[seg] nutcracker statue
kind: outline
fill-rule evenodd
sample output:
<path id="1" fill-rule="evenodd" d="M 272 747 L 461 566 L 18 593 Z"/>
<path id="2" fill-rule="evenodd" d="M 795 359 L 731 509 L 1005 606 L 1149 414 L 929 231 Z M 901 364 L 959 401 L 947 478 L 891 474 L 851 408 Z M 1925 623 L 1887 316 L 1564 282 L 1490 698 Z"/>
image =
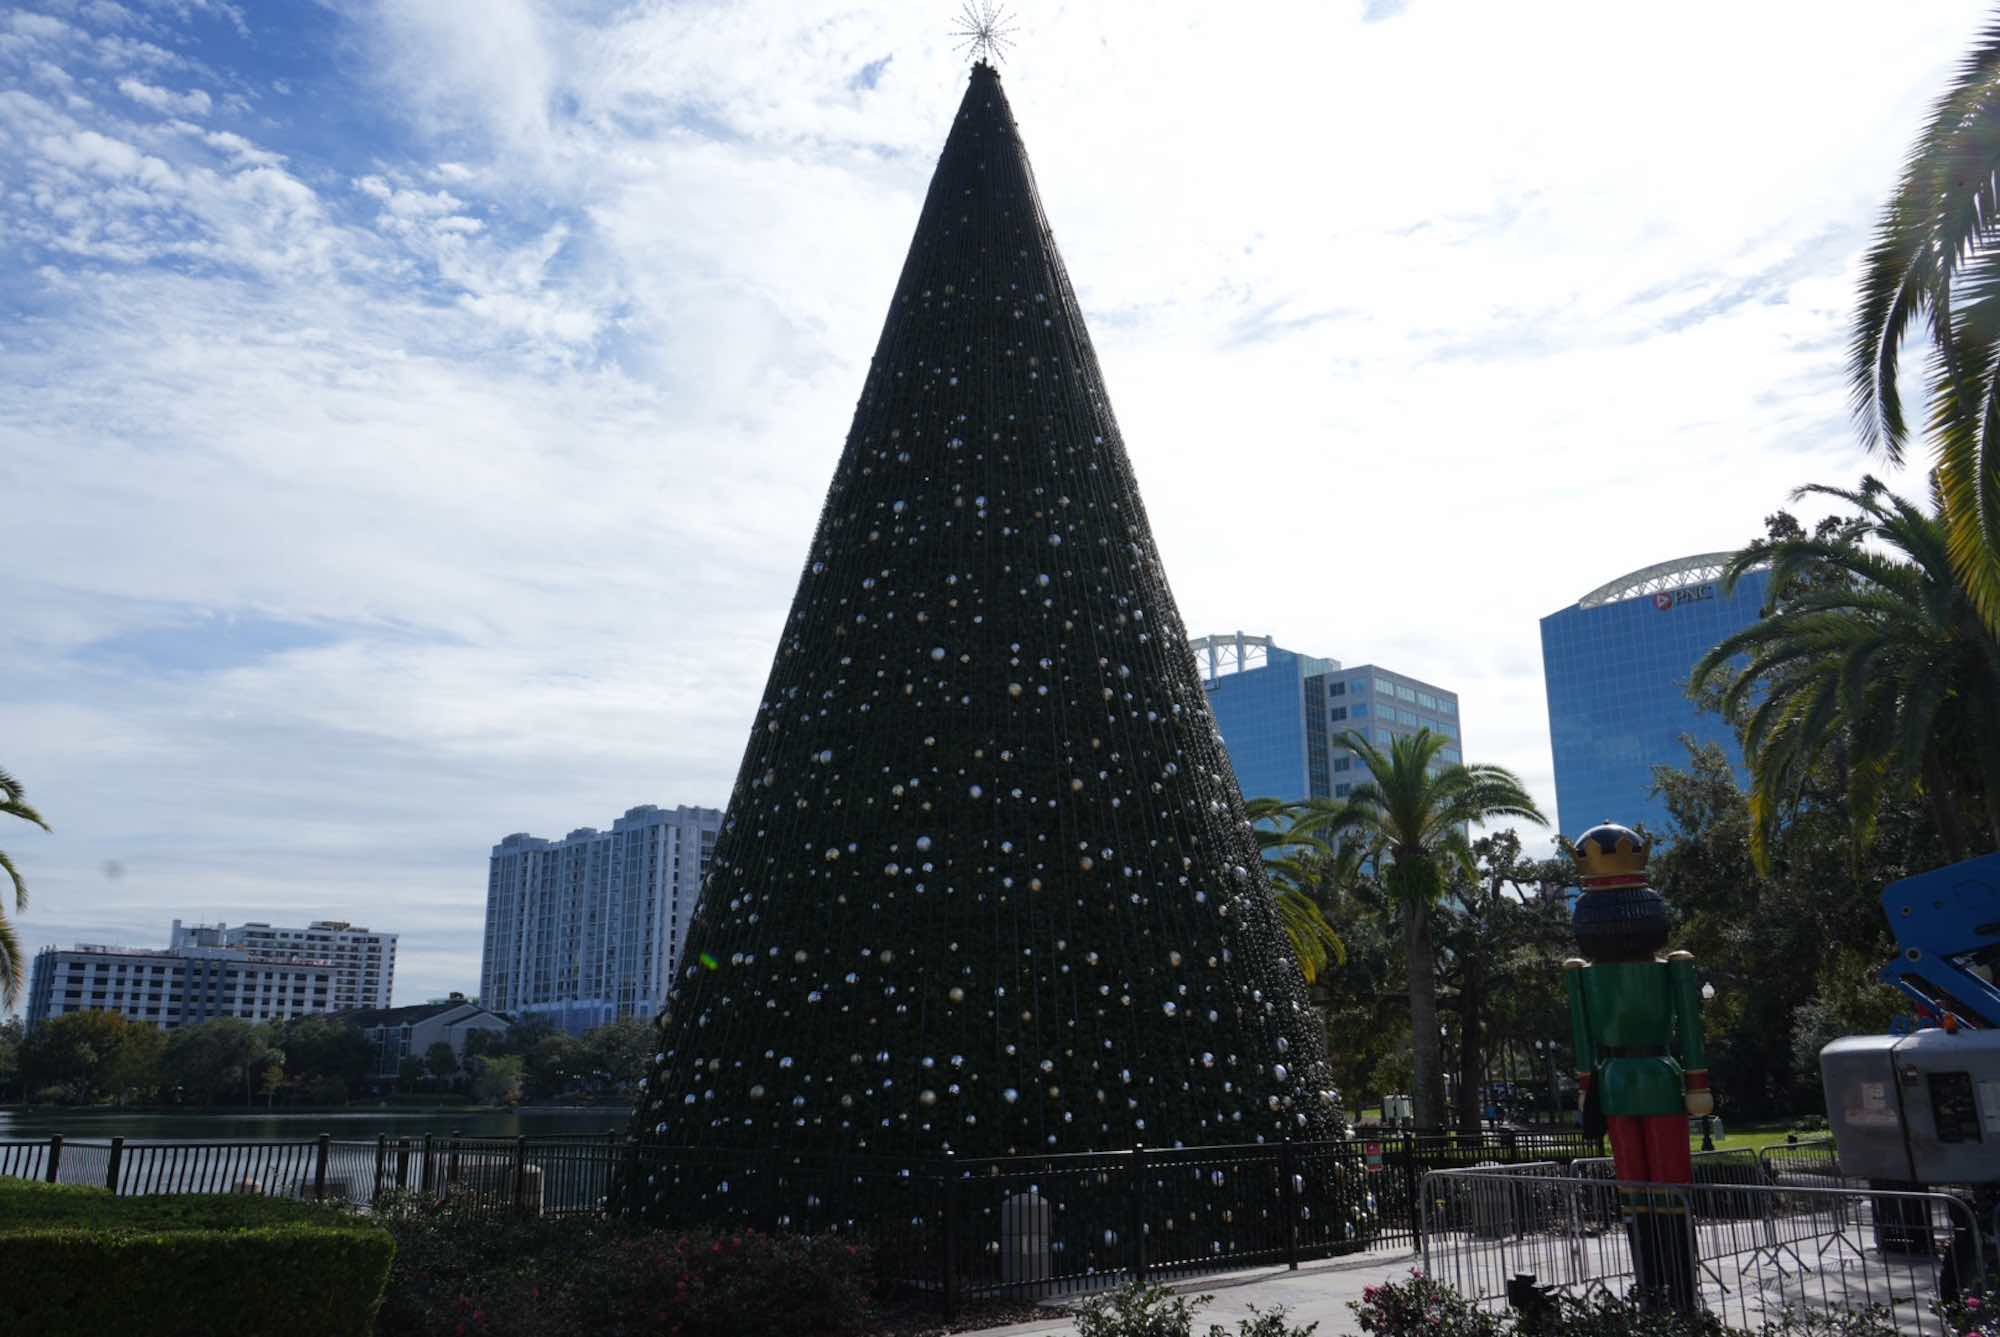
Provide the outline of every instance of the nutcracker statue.
<path id="1" fill-rule="evenodd" d="M 1646 884 L 1647 845 L 1634 831 L 1607 822 L 1584 833 L 1574 844 L 1582 892 L 1572 915 L 1578 948 L 1589 958 L 1564 961 L 1572 1021 L 1581 1109 L 1586 1132 L 1611 1138 L 1620 1205 L 1642 1298 L 1649 1306 L 1689 1311 L 1696 1302 L 1695 1257 L 1687 1191 L 1650 1190 L 1646 1186 L 1691 1184 L 1690 1118 L 1712 1113 L 1693 957 L 1683 950 L 1658 955 L 1668 936 L 1664 900 Z"/>

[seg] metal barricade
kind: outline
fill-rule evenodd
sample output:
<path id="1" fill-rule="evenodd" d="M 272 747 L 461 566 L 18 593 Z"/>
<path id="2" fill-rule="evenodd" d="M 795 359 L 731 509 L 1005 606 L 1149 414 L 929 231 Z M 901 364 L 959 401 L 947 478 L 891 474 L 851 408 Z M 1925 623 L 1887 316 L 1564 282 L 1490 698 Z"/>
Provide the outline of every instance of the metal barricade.
<path id="1" fill-rule="evenodd" d="M 1978 1284 L 1989 1244 L 1968 1203 L 1950 1194 L 1731 1182 L 1687 1185 L 1623 1184 L 1605 1178 L 1474 1171 L 1431 1174 L 1423 1187 L 1425 1273 L 1483 1304 L 1496 1307 L 1507 1299 L 1509 1281 L 1530 1276 L 1535 1286 L 1578 1299 L 1633 1291 L 1650 1268 L 1655 1286 L 1679 1258 L 1696 1302 L 1727 1323 L 1753 1328 L 1790 1310 L 1822 1313 L 1880 1311 L 1886 1323 L 1904 1332 L 1950 1337 L 1951 1329 L 1933 1308 Z"/>

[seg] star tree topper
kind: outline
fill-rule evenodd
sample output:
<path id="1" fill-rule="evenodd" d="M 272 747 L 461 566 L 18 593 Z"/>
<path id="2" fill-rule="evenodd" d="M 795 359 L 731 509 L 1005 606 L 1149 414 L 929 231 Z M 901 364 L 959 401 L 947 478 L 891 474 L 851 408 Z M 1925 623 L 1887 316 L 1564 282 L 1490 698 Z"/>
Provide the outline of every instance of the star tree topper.
<path id="1" fill-rule="evenodd" d="M 992 0 L 963 0 L 958 27 L 953 30 L 953 36 L 958 37 L 957 50 L 970 53 L 975 62 L 998 62 L 1003 60 L 1017 27 L 1005 6 Z"/>

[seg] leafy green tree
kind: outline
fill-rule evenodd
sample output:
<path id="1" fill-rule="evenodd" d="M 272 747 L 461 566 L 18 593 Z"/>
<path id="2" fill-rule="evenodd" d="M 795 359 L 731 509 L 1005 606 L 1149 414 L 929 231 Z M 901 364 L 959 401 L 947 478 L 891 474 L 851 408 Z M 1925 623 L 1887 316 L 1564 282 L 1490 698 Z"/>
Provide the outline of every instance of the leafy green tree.
<path id="1" fill-rule="evenodd" d="M 2000 20 L 1993 21 L 1981 35 L 1912 148 L 1901 181 L 1885 208 L 1866 264 L 1850 342 L 1850 381 L 1863 438 L 1899 463 L 1911 434 L 1897 383 L 1904 340 L 1919 328 L 1931 351 L 1926 377 L 1927 427 L 1943 500 L 1951 556 L 1988 627 L 2000 630 L 2000 461 L 1991 448 L 1992 427 L 2000 417 L 2000 378 L 1994 374 L 2000 343 L 2000 246 L 1996 246 L 1995 218 L 2000 216 Z"/>
<path id="2" fill-rule="evenodd" d="M 1720 747 L 1691 745 L 1686 767 L 1656 769 L 1655 784 L 1669 813 L 1669 826 L 1651 862 L 1651 876 L 1675 920 L 1671 945 L 1693 952 L 1698 973 L 1717 993 L 1703 1008 L 1710 1064 L 1720 1109 L 1737 1117 L 1775 1117 L 1822 1111 L 1817 1083 L 1817 1048 L 1798 1037 L 1803 1024 L 1821 1030 L 1841 1024 L 1862 1032 L 1878 1030 L 1883 1017 L 1902 1007 L 1897 994 L 1872 978 L 1896 947 L 1878 903 L 1882 886 L 1937 864 L 1937 840 L 1929 809 L 1912 796 L 1885 795 L 1874 816 L 1872 838 L 1858 851 L 1841 779 L 1829 762 L 1808 775 L 1806 791 L 1788 817 L 1771 830 L 1763 869 L 1751 856 L 1753 819 L 1750 799 Z"/>
<path id="3" fill-rule="evenodd" d="M 1439 1127 L 1445 1115 L 1433 916 L 1453 870 L 1471 872 L 1476 864 L 1467 827 L 1505 817 L 1547 824 L 1517 775 L 1489 764 L 1439 764 L 1438 755 L 1451 741 L 1426 729 L 1394 739 L 1386 752 L 1358 733 L 1346 732 L 1336 741 L 1359 756 L 1371 779 L 1355 785 L 1345 805 L 1323 808 L 1316 816 L 1316 826 L 1332 841 L 1359 840 L 1380 867 L 1379 877 L 1403 924 L 1415 1066 L 1414 1114 L 1419 1127 Z"/>
<path id="4" fill-rule="evenodd" d="M 305 1016 L 274 1025 L 271 1043 L 284 1051 L 286 1078 L 297 1094 L 317 1103 L 345 1102 L 365 1085 L 374 1058 L 371 1046 L 356 1026 L 323 1016 Z"/>
<path id="5" fill-rule="evenodd" d="M 241 1091 L 244 1104 L 249 1105 L 265 1071 L 274 1064 L 282 1068 L 285 1055 L 271 1044 L 269 1031 L 237 1017 L 224 1017 L 176 1029 L 167 1038 L 165 1061 L 175 1082 L 204 1104 L 219 1104 L 224 1095 Z"/>
<path id="6" fill-rule="evenodd" d="M 1279 916 L 1306 984 L 1312 985 L 1328 967 L 1345 961 L 1345 946 L 1324 912 L 1319 898 L 1328 893 L 1327 880 L 1352 875 L 1358 866 L 1358 850 L 1329 844 L 1312 820 L 1313 806 L 1268 798 L 1246 800 L 1246 812 L 1254 828 Z"/>
<path id="7" fill-rule="evenodd" d="M 27 964 L 17 932 L 4 906 L 0 904 L 0 1008 L 10 1009 L 17 1005 L 26 978 Z M 49 825 L 34 808 L 27 805 L 23 786 L 4 770 L 0 770 L 0 813 L 24 820 L 49 830 Z M 0 870 L 8 875 L 13 886 L 16 913 L 25 911 L 29 903 L 26 882 L 5 850 L 0 850 Z"/>
<path id="8" fill-rule="evenodd" d="M 30 1092 L 59 1088 L 67 1100 L 90 1104 L 105 1098 L 143 1098 L 159 1085 L 164 1039 L 157 1028 L 110 1011 L 94 1010 L 68 1013 L 43 1022 L 23 1039 L 20 1054 L 21 1078 Z"/>
<path id="9" fill-rule="evenodd" d="M 587 1071 L 610 1086 L 620 1090 L 635 1090 L 640 1079 L 644 1077 L 658 1048 L 657 1032 L 651 1021 L 635 1017 L 626 1017 L 594 1029 L 580 1037 L 580 1058 Z"/>
<path id="10" fill-rule="evenodd" d="M 569 1090 L 584 1069 L 578 1040 L 564 1033 L 550 1031 L 542 1034 L 523 1056 L 525 1098 L 531 1101 L 553 1100 Z"/>
<path id="11" fill-rule="evenodd" d="M 521 1099 L 524 1061 L 519 1055 L 476 1055 L 468 1060 L 474 1099 L 481 1104 L 498 1105 L 516 1105 Z"/>
<path id="12" fill-rule="evenodd" d="M 1734 556 L 1723 577 L 1726 588 L 1761 563 L 1770 563 L 1774 603 L 1758 622 L 1721 642 L 1694 668 L 1690 692 L 1720 691 L 1719 709 L 1738 726 L 1751 779 L 1751 854 L 1760 869 L 1767 869 L 1772 832 L 1828 768 L 1842 779 L 1858 848 L 1865 848 L 1885 793 L 1917 794 L 1928 804 L 1950 861 L 2000 843 L 2000 645 L 1950 559 L 1946 519 L 1892 493 L 1871 477 L 1856 490 L 1809 486 L 1797 494 L 1839 497 L 1857 510 L 1856 523 L 1838 533 L 1782 536 L 1752 544 Z"/>
<path id="13" fill-rule="evenodd" d="M 1526 858 L 1518 835 L 1510 828 L 1472 842 L 1477 868 L 1450 870 L 1443 900 L 1448 913 L 1439 917 L 1440 983 L 1453 1002 L 1458 1043 L 1457 1121 L 1462 1128 L 1477 1130 L 1493 1052 L 1505 1041 L 1566 1036 L 1570 1025 L 1559 962 L 1573 952 L 1569 905 L 1561 892 L 1573 879 L 1565 861 Z"/>
<path id="14" fill-rule="evenodd" d="M 24 1025 L 19 1017 L 9 1017 L 0 1023 L 0 1100 L 4 1100 L 20 1086 L 20 1051 L 24 1036 Z"/>
<path id="15" fill-rule="evenodd" d="M 524 1056 L 542 1040 L 557 1033 L 555 1028 L 545 1017 L 530 1014 L 503 1030 L 473 1030 L 466 1035 L 464 1052 L 467 1058 L 483 1055 L 510 1055 Z"/>
<path id="16" fill-rule="evenodd" d="M 460 1073 L 461 1067 L 457 1053 L 447 1041 L 436 1041 L 428 1047 L 424 1060 L 425 1068 L 429 1076 L 440 1081 L 448 1081 Z"/>
<path id="17" fill-rule="evenodd" d="M 1308 995 L 1325 1020 L 1332 1077 L 1345 1105 L 1358 1115 L 1384 1093 L 1408 1091 L 1410 1077 L 1405 1059 L 1410 1043 L 1403 937 L 1391 903 L 1363 857 L 1365 852 L 1357 840 L 1336 846 L 1334 856 L 1305 855 L 1306 860 L 1327 859 L 1337 866 L 1312 876 L 1317 901 L 1330 924 L 1335 925 L 1344 948 L 1343 956 L 1317 976 Z"/>

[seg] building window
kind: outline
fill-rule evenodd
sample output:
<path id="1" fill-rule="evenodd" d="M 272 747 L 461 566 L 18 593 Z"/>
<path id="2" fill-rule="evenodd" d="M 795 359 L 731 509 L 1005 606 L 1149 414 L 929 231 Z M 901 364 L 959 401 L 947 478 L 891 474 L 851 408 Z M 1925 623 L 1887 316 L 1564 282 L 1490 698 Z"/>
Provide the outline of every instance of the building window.
<path id="1" fill-rule="evenodd" d="M 1333 707 L 1329 709 L 1329 716 L 1330 720 L 1335 722 L 1344 721 L 1348 718 L 1348 708 L 1344 707 Z"/>
<path id="2" fill-rule="evenodd" d="M 1351 791 L 1351 785 L 1346 783 L 1341 783 L 1334 786 L 1334 793 L 1335 797 L 1347 797 Z"/>
<path id="3" fill-rule="evenodd" d="M 1374 689 L 1379 694 L 1394 696 L 1396 688 L 1392 681 L 1376 677 L 1374 681 Z"/>
<path id="4" fill-rule="evenodd" d="M 1368 706 L 1363 703 L 1357 703 L 1350 708 L 1350 713 L 1356 718 L 1365 717 L 1368 713 Z"/>
<path id="5" fill-rule="evenodd" d="M 1335 772 L 1346 772 L 1351 769 L 1352 759 L 1350 756 L 1343 756 L 1335 759 L 1333 768 Z"/>
<path id="6" fill-rule="evenodd" d="M 1347 683 L 1344 681 L 1337 681 L 1330 684 L 1328 691 L 1329 696 L 1342 696 L 1346 694 L 1347 690 Z"/>

